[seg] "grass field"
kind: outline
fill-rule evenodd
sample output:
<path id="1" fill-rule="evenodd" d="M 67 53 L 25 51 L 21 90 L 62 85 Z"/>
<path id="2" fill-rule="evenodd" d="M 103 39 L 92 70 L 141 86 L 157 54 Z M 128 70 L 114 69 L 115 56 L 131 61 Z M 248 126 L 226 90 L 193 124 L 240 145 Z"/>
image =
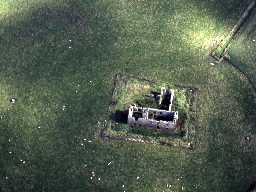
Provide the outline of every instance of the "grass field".
<path id="1" fill-rule="evenodd" d="M 256 70 L 255 59 L 253 55 L 256 45 L 256 32 L 255 28 L 256 22 L 255 18 L 256 19 L 255 13 L 256 15 L 256 10 L 254 9 L 251 15 L 246 23 L 243 27 L 240 33 L 233 43 L 231 44 L 230 53 L 231 58 L 231 62 L 246 75 L 254 86 L 256 85 Z"/>
<path id="2" fill-rule="evenodd" d="M 255 138 L 256 114 L 255 100 L 251 86 L 241 74 L 230 65 L 210 65 L 208 52 L 213 42 L 226 35 L 236 22 L 250 0 L 231 0 L 124 0 L 120 1 L 108 0 L 11 0 L 1 0 L 0 5 L 0 151 L 0 191 L 6 192 L 21 191 L 71 191 L 99 191 L 110 192 L 119 191 L 136 192 L 207 191 L 216 192 L 245 191 L 249 184 L 256 176 L 256 143 L 243 142 L 246 135 Z M 199 87 L 198 104 L 196 111 L 199 119 L 196 135 L 195 150 L 191 152 L 175 150 L 153 145 L 132 144 L 123 142 L 104 143 L 95 138 L 99 130 L 97 124 L 101 124 L 109 118 L 108 108 L 111 101 L 112 78 L 119 72 L 176 84 Z M 251 38 L 255 37 L 255 28 L 249 35 L 242 38 L 235 44 L 232 58 L 238 58 L 249 67 L 250 77 L 256 79 L 256 73 L 254 53 L 256 47 Z M 12 96 L 18 99 L 14 105 L 8 101 Z"/>
<path id="3" fill-rule="evenodd" d="M 188 144 L 190 143 L 194 143 L 194 135 L 197 124 L 197 117 L 195 112 L 197 95 L 199 90 L 192 87 L 180 87 L 169 82 L 154 82 L 135 76 L 128 76 L 121 74 L 116 74 L 113 83 L 113 92 L 109 109 L 110 118 L 102 124 L 98 123 L 98 125 L 101 129 L 99 135 L 99 139 L 106 141 L 125 141 L 133 143 L 139 143 L 160 145 L 172 148 L 181 148 L 178 150 L 186 150 L 194 148 Z M 162 87 L 168 87 L 172 89 L 174 93 L 173 103 L 171 109 L 173 111 L 178 111 L 178 121 L 175 130 L 172 132 L 167 132 L 162 129 L 161 131 L 151 130 L 136 126 L 132 128 L 128 125 L 128 107 L 136 103 L 137 106 L 141 106 L 153 108 L 160 108 L 159 104 L 156 99 L 149 97 L 150 91 L 160 92 Z"/>

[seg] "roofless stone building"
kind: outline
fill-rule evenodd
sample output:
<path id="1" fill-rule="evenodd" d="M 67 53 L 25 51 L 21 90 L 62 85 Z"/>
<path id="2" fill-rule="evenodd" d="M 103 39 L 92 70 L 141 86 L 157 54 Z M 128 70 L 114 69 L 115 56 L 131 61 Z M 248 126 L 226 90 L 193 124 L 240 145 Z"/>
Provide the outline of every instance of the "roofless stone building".
<path id="1" fill-rule="evenodd" d="M 155 130 L 165 131 L 169 132 L 173 132 L 176 130 L 176 126 L 178 118 L 178 111 L 172 111 L 172 107 L 174 96 L 174 90 L 170 90 L 162 87 L 161 89 L 161 93 L 152 93 L 150 96 L 155 98 L 158 102 L 159 108 L 139 107 L 136 105 L 132 105 L 129 107 L 128 118 L 128 123 L 130 127 L 143 127 Z"/>

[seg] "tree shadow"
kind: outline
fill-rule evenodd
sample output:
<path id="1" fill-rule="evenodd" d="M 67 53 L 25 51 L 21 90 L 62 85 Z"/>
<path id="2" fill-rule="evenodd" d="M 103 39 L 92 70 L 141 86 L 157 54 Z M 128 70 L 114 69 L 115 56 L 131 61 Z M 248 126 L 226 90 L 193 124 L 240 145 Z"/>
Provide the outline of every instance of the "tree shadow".
<path id="1" fill-rule="evenodd" d="M 91 138 L 97 121 L 106 116 L 97 116 L 107 109 L 104 99 L 99 99 L 107 96 L 106 79 L 112 75 L 108 73 L 108 66 L 104 64 L 105 60 L 112 62 L 112 54 L 117 35 L 114 28 L 117 27 L 113 20 L 111 15 L 104 4 L 97 1 L 70 1 L 66 7 L 60 8 L 44 6 L 33 11 L 27 18 L 1 26 L 2 30 L 0 42 L 1 53 L 0 66 L 1 80 L 5 80 L 19 90 L 18 101 L 25 106 L 16 117 L 14 113 L 10 112 L 12 122 L 6 125 L 1 121 L 1 126 L 9 126 L 16 124 L 17 133 L 9 133 L 12 138 L 18 133 L 24 142 L 14 149 L 14 157 L 7 162 L 5 158 L 0 158 L 0 164 L 1 172 L 9 176 L 9 180 L 0 179 L 2 191 L 65 191 L 72 190 L 77 191 L 78 186 L 85 189 L 89 186 L 88 182 L 83 183 L 81 178 L 88 179 L 78 171 L 81 167 L 80 144 L 75 138 L 79 138 L 83 135 Z M 38 128 L 33 125 L 23 113 L 28 110 L 31 105 L 36 109 L 30 113 L 38 124 Z M 6 137 L 5 129 L 1 128 L 0 135 Z M 19 163 L 21 158 L 26 158 L 26 164 Z M 98 150 L 96 146 L 88 148 L 89 151 Z M 6 157 L 6 150 L 2 151 L 0 157 Z M 92 82 L 95 78 L 99 82 Z M 0 144 L 3 148 L 7 146 Z"/>
<path id="2" fill-rule="evenodd" d="M 248 0 L 242 0 L 244 1 L 238 0 L 225 0 L 227 1 L 217 0 L 212 1 L 210 0 L 200 0 L 198 1 L 192 1 L 192 3 L 198 7 L 202 7 L 206 8 L 210 15 L 217 19 L 220 19 L 218 20 L 220 23 L 227 24 L 232 24 L 229 22 L 234 22 L 234 24 L 235 24 L 240 16 L 250 3 L 252 1 Z"/>
<path id="3" fill-rule="evenodd" d="M 2 61 L 0 67 L 3 76 L 13 78 L 30 82 L 34 82 L 41 79 L 46 79 L 49 81 L 53 79 L 61 79 L 73 73 L 85 73 L 92 70 L 92 64 L 97 65 L 97 61 L 103 61 L 111 55 L 113 49 L 113 45 L 116 40 L 116 34 L 114 31 L 115 25 L 110 15 L 103 6 L 99 6 L 97 1 L 91 2 L 84 2 L 82 7 L 78 2 L 70 1 L 69 6 L 62 8 L 52 8 L 45 5 L 39 9 L 35 10 L 28 16 L 26 20 L 15 22 L 1 27 L 5 30 L 1 35 L 1 44 L 4 51 Z"/>

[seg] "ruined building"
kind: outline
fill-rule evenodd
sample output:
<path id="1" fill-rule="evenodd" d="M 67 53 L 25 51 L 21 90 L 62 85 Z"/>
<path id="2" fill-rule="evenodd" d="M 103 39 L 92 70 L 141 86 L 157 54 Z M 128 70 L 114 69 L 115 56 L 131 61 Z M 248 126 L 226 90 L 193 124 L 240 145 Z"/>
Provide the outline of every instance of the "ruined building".
<path id="1" fill-rule="evenodd" d="M 178 118 L 178 112 L 176 111 L 172 111 L 172 106 L 174 95 L 174 90 L 170 90 L 165 88 L 161 88 L 161 93 L 152 92 L 151 96 L 155 98 L 156 101 L 158 101 L 159 109 L 146 107 L 139 107 L 135 105 L 131 105 L 129 108 L 128 118 L 128 122 L 129 126 L 134 127 L 143 127 L 156 130 L 164 131 L 173 132 L 176 130 L 176 126 Z"/>

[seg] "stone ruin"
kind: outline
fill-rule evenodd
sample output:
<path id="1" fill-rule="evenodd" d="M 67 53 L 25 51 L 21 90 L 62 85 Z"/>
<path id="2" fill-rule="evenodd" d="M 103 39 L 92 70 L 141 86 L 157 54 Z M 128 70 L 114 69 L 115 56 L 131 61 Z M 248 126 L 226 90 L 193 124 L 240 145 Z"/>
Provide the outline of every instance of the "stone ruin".
<path id="1" fill-rule="evenodd" d="M 154 130 L 156 130 L 168 132 L 175 132 L 178 119 L 178 111 L 172 111 L 172 107 L 174 95 L 174 90 L 167 89 L 163 87 L 161 89 L 161 93 L 155 92 L 153 92 L 148 96 L 154 98 L 158 103 L 159 108 L 153 108 L 142 106 L 137 106 L 136 104 L 130 105 L 128 112 L 128 123 L 130 127 L 142 127 Z"/>

